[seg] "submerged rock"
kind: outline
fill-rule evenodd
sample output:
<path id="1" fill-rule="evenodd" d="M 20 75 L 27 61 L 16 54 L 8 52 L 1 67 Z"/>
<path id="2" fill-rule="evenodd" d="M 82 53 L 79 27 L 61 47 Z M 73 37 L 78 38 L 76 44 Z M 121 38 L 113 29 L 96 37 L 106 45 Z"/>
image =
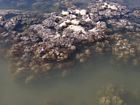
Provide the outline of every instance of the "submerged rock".
<path id="1" fill-rule="evenodd" d="M 132 33 L 133 32 L 140 32 L 140 24 L 136 21 L 139 17 L 138 12 L 131 11 L 127 7 L 117 3 L 109 2 L 104 2 L 100 1 L 93 4 L 89 4 L 87 8 L 83 9 L 77 8 L 70 8 L 64 11 L 64 9 L 60 14 L 59 12 L 45 13 L 39 13 L 41 14 L 36 13 L 28 12 L 16 14 L 6 20 L 5 15 L 1 15 L 0 22 L 0 43 L 6 45 L 8 49 L 9 47 L 8 54 L 11 59 L 13 69 L 12 72 L 16 78 L 21 76 L 23 81 L 30 82 L 30 80 L 40 78 L 48 78 L 55 77 L 54 75 L 56 71 L 59 75 L 63 77 L 63 74 L 70 70 L 72 66 L 77 62 L 85 62 L 87 58 L 91 58 L 93 50 L 98 53 L 109 51 L 105 48 L 112 50 L 116 56 L 122 56 L 119 58 L 127 58 L 132 55 L 136 55 L 134 54 L 139 52 L 134 48 L 136 47 L 131 46 L 126 39 L 121 40 L 121 41 L 114 38 L 115 34 L 120 34 L 128 32 Z M 25 68 L 21 70 L 21 68 Z"/>
<path id="2" fill-rule="evenodd" d="M 112 84 L 110 84 L 105 87 L 104 88 L 102 91 L 99 91 L 99 96 L 98 105 L 127 105 L 131 103 L 138 103 L 136 102 L 140 99 L 138 99 L 138 95 L 132 90 L 133 91 L 129 91 L 121 87 L 116 86 Z"/>

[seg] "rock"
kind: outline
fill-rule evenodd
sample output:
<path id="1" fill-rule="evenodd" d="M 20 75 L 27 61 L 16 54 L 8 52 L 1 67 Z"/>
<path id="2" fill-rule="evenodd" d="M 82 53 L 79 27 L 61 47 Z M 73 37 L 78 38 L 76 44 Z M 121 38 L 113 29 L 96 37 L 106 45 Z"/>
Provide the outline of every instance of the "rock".
<path id="1" fill-rule="evenodd" d="M 85 34 L 86 32 L 83 27 L 79 26 L 72 25 L 68 26 L 68 29 L 72 30 L 76 32 L 81 32 Z"/>
<path id="2" fill-rule="evenodd" d="M 130 11 L 127 7 L 117 3 L 111 2 L 106 2 L 98 1 L 93 4 L 89 4 L 87 8 L 82 9 L 74 7 L 75 8 L 70 8 L 66 11 L 49 13 L 39 13 L 25 12 L 17 14 L 13 12 L 14 15 L 10 16 L 6 14 L 1 15 L 0 24 L 0 44 L 7 46 L 8 50 L 8 55 L 10 56 L 13 66 L 15 66 L 15 70 L 12 72 L 22 77 L 25 82 L 32 80 L 32 76 L 44 78 L 49 78 L 54 77 L 55 72 L 60 72 L 61 75 L 67 68 L 71 68 L 76 62 L 84 62 L 92 56 L 92 50 L 96 53 L 105 53 L 108 51 L 112 52 L 111 54 L 115 55 L 118 59 L 123 60 L 121 59 L 128 60 L 129 58 L 133 59 L 139 52 L 137 46 L 136 46 L 139 41 L 139 35 L 133 34 L 133 32 L 138 33 L 140 29 L 140 25 L 138 21 L 139 16 L 137 12 Z M 16 72 L 21 68 L 27 68 L 28 66 L 28 70 L 24 69 L 22 73 Z M 133 39 L 130 42 L 126 40 L 128 37 Z M 45 65 L 46 63 L 51 65 L 51 69 L 50 67 Z M 132 61 L 137 64 L 139 60 Z M 17 63 L 18 61 L 22 62 L 19 66 Z M 72 65 L 66 65 L 69 63 L 74 64 Z M 9 20 L 4 18 L 8 16 Z M 104 100 L 113 100 L 108 98 Z M 129 31 L 132 35 L 128 35 Z M 135 17 L 137 21 L 134 20 L 134 16 Z M 134 41 L 135 38 L 138 41 Z M 62 67 L 58 67 L 59 64 Z M 114 100 L 119 98 L 113 98 Z M 108 103 L 110 101 L 105 101 Z M 121 37 L 117 37 L 121 35 Z"/>
<path id="3" fill-rule="evenodd" d="M 75 19 L 73 20 L 71 20 L 71 24 L 75 25 L 79 25 L 80 21 L 79 21 Z"/>
<path id="4" fill-rule="evenodd" d="M 64 22 L 60 24 L 59 27 L 66 27 L 67 26 L 66 22 Z"/>
<path id="5" fill-rule="evenodd" d="M 108 8 L 112 10 L 117 11 L 118 10 L 117 6 L 113 5 L 107 5 L 107 9 Z"/>
<path id="6" fill-rule="evenodd" d="M 79 15 L 80 14 L 80 10 L 78 9 L 76 9 L 74 10 L 75 14 Z"/>
<path id="7" fill-rule="evenodd" d="M 70 15 L 69 14 L 69 12 L 67 11 L 63 11 L 60 13 L 64 16 Z"/>
<path id="8" fill-rule="evenodd" d="M 86 15 L 87 11 L 85 9 L 81 9 L 83 10 L 80 10 L 80 15 L 83 15 L 81 16 Z"/>

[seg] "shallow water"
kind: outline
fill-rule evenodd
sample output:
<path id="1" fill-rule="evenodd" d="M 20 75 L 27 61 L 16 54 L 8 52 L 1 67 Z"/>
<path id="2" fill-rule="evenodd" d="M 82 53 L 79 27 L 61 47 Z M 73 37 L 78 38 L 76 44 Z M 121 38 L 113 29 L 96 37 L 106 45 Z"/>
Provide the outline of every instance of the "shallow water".
<path id="1" fill-rule="evenodd" d="M 19 0 L 21 1 L 17 0 L 11 0 L 13 1 L 9 0 L 0 0 L 0 9 L 4 9 L 3 8 L 7 9 L 11 9 L 11 8 L 23 10 L 31 10 L 33 9 L 34 11 L 33 3 L 37 2 L 36 1 L 41 3 L 42 1 L 46 1 L 44 0 Z M 139 6 L 140 1 L 138 0 L 108 0 L 111 1 L 123 3 L 130 7 L 131 8 L 140 8 L 140 4 Z M 54 6 L 52 5 L 58 0 L 46 0 L 47 2 L 47 4 L 41 4 L 41 6 L 35 6 L 36 9 L 34 10 L 44 10 L 42 11 L 46 10 L 53 11 L 58 10 L 56 9 L 52 10 L 51 8 L 53 8 L 50 6 Z M 87 1 L 83 0 L 75 0 L 78 1 L 77 7 L 78 6 L 82 7 L 83 6 L 89 2 L 91 1 L 95 2 L 97 0 L 85 0 Z M 53 7 L 54 9 L 55 7 L 55 6 Z"/>
<path id="2" fill-rule="evenodd" d="M 121 86 L 130 91 L 137 94 L 137 100 L 136 100 L 132 98 L 132 100 L 128 100 L 128 105 L 140 105 L 140 82 L 139 84 L 140 77 L 140 73 L 139 68 L 134 67 L 131 65 L 125 65 L 111 64 L 110 57 L 105 55 L 97 55 L 99 56 L 94 57 L 86 63 L 78 65 L 74 68 L 76 70 L 75 71 L 71 73 L 68 77 L 57 79 L 50 80 L 45 82 L 33 84 L 34 85 L 22 85 L 16 82 L 9 71 L 9 66 L 8 62 L 4 59 L 0 57 L 0 105 L 48 105 L 47 103 L 49 102 L 55 105 L 97 105 L 98 100 L 97 95 L 98 97 L 98 91 L 102 90 L 103 87 L 109 84 L 114 84 L 118 86 Z M 131 0 L 128 0 L 129 5 L 136 3 L 135 4 L 135 6 L 138 6 L 138 1 L 140 5 L 139 0 L 134 0 L 137 2 L 132 2 Z"/>
<path id="3" fill-rule="evenodd" d="M 54 104 L 56 103 L 61 105 L 65 104 L 66 105 L 93 105 L 97 103 L 98 102 L 97 95 L 98 91 L 101 91 L 103 87 L 109 84 L 114 84 L 118 86 L 122 86 L 126 89 L 130 91 L 138 94 L 138 98 L 140 99 L 140 86 L 139 82 L 140 78 L 140 73 L 138 69 L 128 66 L 120 66 L 115 64 L 110 66 L 110 62 L 107 62 L 108 58 L 108 57 L 103 56 L 101 57 L 97 56 L 97 57 L 85 64 L 76 67 L 77 73 L 76 71 L 69 76 L 63 79 L 51 80 L 48 82 L 43 82 L 43 84 L 37 84 L 24 86 L 19 84 L 15 82 L 11 75 L 8 71 L 8 67 L 6 61 L 2 60 L 0 63 L 0 85 L 1 83 L 0 90 L 0 104 L 3 105 L 46 105 L 47 102 L 51 102 Z M 139 103 L 135 104 L 136 105 L 140 105 L 140 100 Z M 135 103 L 134 100 L 132 100 L 132 103 Z M 130 105 L 132 104 L 127 104 Z"/>

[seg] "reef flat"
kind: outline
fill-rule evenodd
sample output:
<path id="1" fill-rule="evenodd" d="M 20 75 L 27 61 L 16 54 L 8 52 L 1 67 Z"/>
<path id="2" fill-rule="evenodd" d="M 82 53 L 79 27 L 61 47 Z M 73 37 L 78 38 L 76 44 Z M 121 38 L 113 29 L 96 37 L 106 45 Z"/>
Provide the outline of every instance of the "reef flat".
<path id="1" fill-rule="evenodd" d="M 118 3 L 105 1 L 101 1 L 94 3 L 89 3 L 87 7 L 82 9 L 74 6 L 60 12 L 45 13 L 31 12 L 7 11 L 9 12 L 0 13 L 0 39 L 1 49 L 5 49 L 7 54 L 10 59 L 11 63 L 11 71 L 14 76 L 18 79 L 25 81 L 27 83 L 34 79 L 47 78 L 49 79 L 53 77 L 56 71 L 60 77 L 64 77 L 70 71 L 71 71 L 73 66 L 78 63 L 83 63 L 93 55 L 94 55 L 94 52 L 101 53 L 111 52 L 112 56 L 115 56 L 116 61 L 122 60 L 126 62 L 131 59 L 131 63 L 135 65 L 140 65 L 140 58 L 138 57 L 140 50 L 140 45 L 137 44 L 140 42 L 140 10 L 136 9 L 132 10 L 125 6 Z"/>

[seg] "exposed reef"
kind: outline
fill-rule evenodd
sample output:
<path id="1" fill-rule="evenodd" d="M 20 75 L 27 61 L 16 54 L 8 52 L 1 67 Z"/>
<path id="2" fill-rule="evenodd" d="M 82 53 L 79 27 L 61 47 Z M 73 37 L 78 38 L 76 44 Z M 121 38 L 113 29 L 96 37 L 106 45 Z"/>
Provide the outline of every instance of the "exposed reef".
<path id="1" fill-rule="evenodd" d="M 24 81 L 27 83 L 35 79 L 42 78 L 51 78 L 57 76 L 64 77 L 68 72 L 72 70 L 73 65 L 79 62 L 84 62 L 93 55 L 93 52 L 100 52 L 104 53 L 109 51 L 118 58 L 122 60 L 127 61 L 132 56 L 133 60 L 131 61 L 135 64 L 139 65 L 139 59 L 135 59 L 137 55 L 139 55 L 140 50 L 138 44 L 140 39 L 134 40 L 133 38 L 139 37 L 140 29 L 140 10 L 131 10 L 125 6 L 117 3 L 111 2 L 101 2 L 92 3 L 88 5 L 86 9 L 75 8 L 77 7 L 69 8 L 60 12 L 45 13 L 29 12 L 9 12 L 4 14 L 0 13 L 0 40 L 1 48 L 8 48 L 7 54 L 11 61 L 12 65 L 11 69 L 12 73 L 15 77 Z M 130 37 L 131 41 L 128 41 L 128 37 Z M 56 76 L 56 72 L 58 73 Z"/>

